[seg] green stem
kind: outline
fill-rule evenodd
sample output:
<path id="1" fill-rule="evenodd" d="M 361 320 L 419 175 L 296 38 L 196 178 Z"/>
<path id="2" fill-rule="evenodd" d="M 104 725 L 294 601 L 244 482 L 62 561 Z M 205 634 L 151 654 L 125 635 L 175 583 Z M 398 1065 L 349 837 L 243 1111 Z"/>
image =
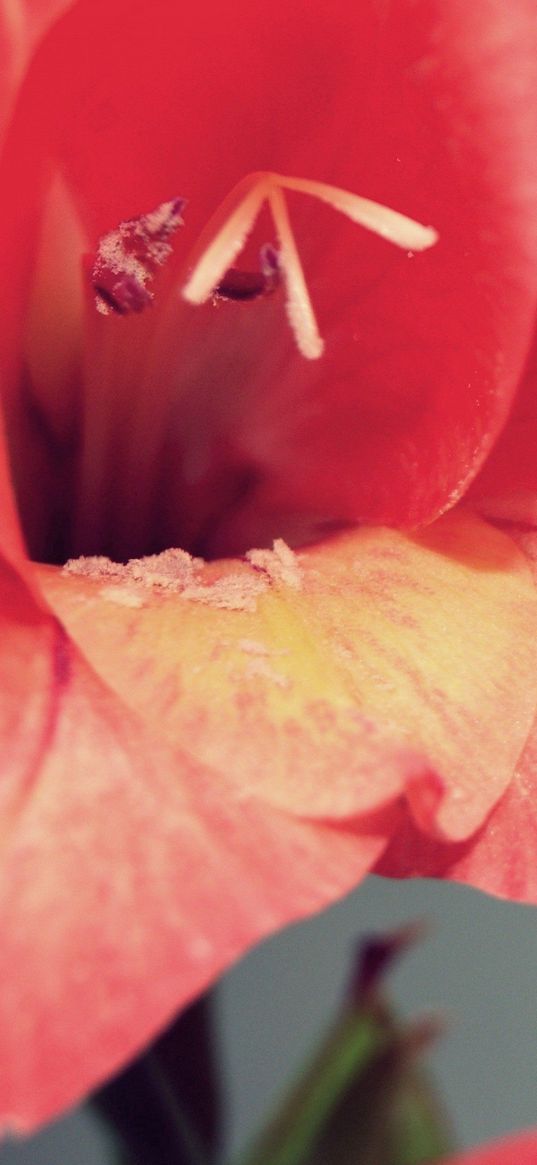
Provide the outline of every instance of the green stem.
<path id="1" fill-rule="evenodd" d="M 350 1018 L 346 1016 L 333 1032 L 286 1102 L 275 1120 L 247 1152 L 236 1161 L 233 1165 L 295 1165 L 306 1160 L 313 1149 L 320 1133 L 339 1098 L 351 1081 L 357 1079 L 384 1045 L 385 1036 L 376 1021 L 360 1014 Z"/>

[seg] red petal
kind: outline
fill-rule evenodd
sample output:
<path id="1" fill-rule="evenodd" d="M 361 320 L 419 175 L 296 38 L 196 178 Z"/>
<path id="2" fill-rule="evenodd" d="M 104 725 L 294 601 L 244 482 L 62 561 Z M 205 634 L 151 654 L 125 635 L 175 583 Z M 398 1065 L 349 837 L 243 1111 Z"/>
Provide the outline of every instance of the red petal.
<path id="1" fill-rule="evenodd" d="M 506 16 L 504 2 L 419 2 L 409 11 L 396 4 L 359 10 L 345 0 L 317 5 L 240 1 L 231 23 L 227 7 L 209 1 L 184 8 L 171 0 L 157 0 L 150 23 L 141 0 L 92 0 L 78 4 L 51 38 L 35 66 L 14 129 L 18 144 L 8 177 L 20 200 L 30 154 L 35 160 L 40 134 L 70 179 L 94 235 L 178 192 L 189 200 L 181 247 L 187 248 L 226 193 L 248 171 L 264 168 L 322 178 L 386 202 L 439 228 L 440 245 L 411 261 L 316 202 L 297 196 L 291 207 L 303 260 L 327 345 L 326 356 L 314 367 L 294 353 L 280 297 L 218 313 L 203 308 L 204 351 L 213 352 L 211 381 L 224 401 L 242 387 L 240 416 L 224 408 L 205 417 L 213 445 L 230 458 L 256 468 L 260 481 L 252 513 L 264 511 L 268 528 L 285 512 L 308 512 L 312 519 L 362 517 L 412 523 L 427 520 L 455 499 L 476 471 L 506 415 L 528 345 L 537 288 L 537 158 L 537 36 L 533 0 L 525 0 Z M 179 435 L 199 416 L 201 390 L 206 381 L 193 310 L 181 307 L 173 325 L 184 373 Z M 171 505 L 181 490 L 175 445 L 168 478 Z M 251 512 L 233 527 L 236 539 L 244 541 Z M 160 420 L 165 433 L 171 420 L 168 413 Z"/>
<path id="2" fill-rule="evenodd" d="M 0 5 L 0 137 L 4 132 L 13 99 L 31 52 L 42 35 L 61 11 L 68 7 L 70 0 L 17 0 L 12 4 L 8 0 Z"/>
<path id="3" fill-rule="evenodd" d="M 510 418 L 500 438 L 471 487 L 467 500 L 481 512 L 503 521 L 527 523 L 533 526 L 537 524 L 537 339 L 534 340 L 524 374 Z"/>
<path id="4" fill-rule="evenodd" d="M 537 1131 L 529 1131 L 504 1140 L 483 1146 L 444 1161 L 442 1165 L 537 1165 Z"/>
<path id="5" fill-rule="evenodd" d="M 21 560 L 23 556 L 23 546 L 13 493 L 3 431 L 3 420 L 0 413 L 0 513 L 1 517 L 0 528 L 0 552 L 4 553 L 9 559 Z"/>

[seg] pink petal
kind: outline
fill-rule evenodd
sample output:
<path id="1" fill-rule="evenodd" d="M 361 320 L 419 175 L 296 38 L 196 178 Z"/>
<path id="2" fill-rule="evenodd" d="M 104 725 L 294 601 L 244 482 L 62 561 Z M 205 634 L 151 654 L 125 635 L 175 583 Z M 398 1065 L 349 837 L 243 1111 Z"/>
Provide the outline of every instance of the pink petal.
<path id="1" fill-rule="evenodd" d="M 499 897 L 533 904 L 537 903 L 537 871 L 535 867 L 535 856 L 537 841 L 537 727 L 536 723 L 508 788 L 477 834 L 469 841 L 454 845 L 448 845 L 426 836 L 418 830 L 408 814 L 404 811 L 395 827 L 391 843 L 374 871 L 388 877 L 436 877 L 466 883 Z"/>
<path id="2" fill-rule="evenodd" d="M 425 836 L 417 830 L 407 813 L 403 812 L 388 849 L 379 862 L 376 872 L 394 877 L 433 876 L 464 882 L 501 897 L 532 903 L 537 902 L 537 874 L 534 858 L 537 841 L 537 719 L 535 717 L 513 773 L 512 779 L 503 796 L 494 808 L 477 834 L 468 842 L 449 846 Z M 516 541 L 526 552 L 537 575 L 537 542 L 534 534 L 516 534 Z"/>
<path id="3" fill-rule="evenodd" d="M 445 1160 L 442 1165 L 537 1165 L 537 1132 L 529 1131 L 485 1146 L 481 1146 L 466 1153 Z"/>
<path id="4" fill-rule="evenodd" d="M 144 721 L 176 747 L 186 747 L 197 762 L 220 771 L 238 789 L 301 815 L 340 818 L 378 810 L 406 791 L 420 826 L 455 840 L 475 831 L 508 785 L 535 713 L 535 643 L 537 635 L 537 598 L 528 565 L 511 540 L 478 519 L 457 512 L 415 539 L 385 530 L 358 530 L 295 555 L 278 543 L 273 551 L 252 551 L 249 563 L 229 561 L 204 565 L 178 553 L 116 569 L 104 560 L 75 563 L 70 574 L 41 570 L 40 579 L 48 600 L 99 675 Z"/>
<path id="5" fill-rule="evenodd" d="M 114 1071 L 230 962 L 264 934 L 333 900 L 361 879 L 380 851 L 386 826 L 382 819 L 343 830 L 301 822 L 258 802 L 232 795 L 228 784 L 144 727 L 81 659 L 60 628 L 38 610 L 6 567 L 2 569 L 2 610 L 11 617 L 2 626 L 8 673 L 2 685 L 5 706 L 12 709 L 11 737 L 18 780 L 4 782 L 0 893 L 0 980 L 1 1123 L 26 1129 L 56 1114 Z"/>
<path id="6" fill-rule="evenodd" d="M 40 571 L 47 594 L 73 638 L 43 612 L 7 566 L 2 572 L 4 741 L 9 741 L 2 806 L 4 819 L 0 904 L 2 1001 L 0 1005 L 1 1107 L 4 1122 L 27 1128 L 61 1110 L 123 1063 L 181 1007 L 260 936 L 327 903 L 351 888 L 376 861 L 399 819 L 394 800 L 405 788 L 418 818 L 460 837 L 501 791 L 523 734 L 524 698 L 534 675 L 519 624 L 535 612 L 535 597 L 515 549 L 503 535 L 465 516 L 439 522 L 436 533 L 418 541 L 368 530 L 339 540 L 323 552 L 256 552 L 250 564 L 214 564 L 174 586 L 169 557 L 134 565 L 120 578 L 101 563 L 101 575 Z M 444 657 L 452 664 L 444 680 L 453 695 L 429 693 L 428 668 L 442 677 Z M 519 715 L 498 723 L 498 701 L 512 689 Z M 296 707 L 301 739 L 287 731 L 290 706 Z M 475 601 L 486 621 L 486 634 L 475 634 Z M 316 814 L 344 817 L 339 826 L 306 819 Z M 412 641 L 415 661 L 396 675 Z M 291 691 L 275 677 L 285 673 L 293 677 Z M 466 617 L 461 624 L 460 592 L 464 584 Z M 200 736 L 194 718 L 207 714 Z M 486 616 L 493 595 L 495 620 Z M 190 571 L 186 554 L 177 569 Z M 375 637 L 382 626 L 385 651 Z M 349 584 L 343 594 L 338 569 Z"/>

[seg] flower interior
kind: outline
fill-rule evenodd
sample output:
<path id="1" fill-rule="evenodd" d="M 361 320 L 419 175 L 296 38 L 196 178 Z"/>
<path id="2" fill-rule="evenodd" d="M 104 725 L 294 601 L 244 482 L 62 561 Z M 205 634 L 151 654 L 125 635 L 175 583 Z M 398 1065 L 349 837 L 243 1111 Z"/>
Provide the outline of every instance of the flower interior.
<path id="1" fill-rule="evenodd" d="M 295 546 L 317 536 L 310 514 L 271 514 L 271 528 L 250 529 L 228 540 L 227 530 L 263 477 L 263 466 L 232 444 L 236 407 L 255 408 L 255 394 L 267 390 L 252 357 L 264 362 L 264 328 L 283 357 L 292 343 L 291 360 L 321 361 L 324 347 L 288 206 L 287 195 L 309 196 L 407 252 L 405 259 L 437 242 L 436 231 L 380 204 L 328 184 L 266 172 L 253 174 L 240 181 L 213 215 L 194 246 L 188 234 L 189 200 L 176 196 L 118 223 L 100 237 L 92 256 L 79 260 L 83 248 L 81 224 L 65 187 L 58 185 L 50 191 L 26 339 L 26 389 L 34 431 L 57 480 L 50 507 L 36 530 L 22 491 L 21 514 L 34 559 L 56 563 L 81 556 L 106 556 L 123 562 L 177 547 L 208 557 L 247 550 L 251 541 L 264 546 L 284 533 Z M 39 404 L 44 372 L 52 366 L 54 399 L 51 403 L 49 383 L 46 410 Z M 338 513 L 323 515 L 323 529 L 341 524 Z M 184 344 L 185 311 L 188 345 Z"/>
<path id="2" fill-rule="evenodd" d="M 324 345 L 319 332 L 285 198 L 285 190 L 293 190 L 322 199 L 354 221 L 408 250 L 424 250 L 438 241 L 436 231 L 378 204 L 327 184 L 268 173 L 249 176 L 229 196 L 236 204 L 227 214 L 211 243 L 206 246 L 183 290 L 184 300 L 196 305 L 203 303 L 219 286 L 228 268 L 242 249 L 262 205 L 266 201 L 270 207 L 279 243 L 278 264 L 283 274 L 286 288 L 286 312 L 298 349 L 305 358 L 316 359 L 323 354 Z"/>
<path id="3" fill-rule="evenodd" d="M 284 33 L 268 5 L 241 1 L 231 30 L 224 9 L 211 4 L 192 10 L 159 0 L 159 18 L 148 24 L 142 1 L 93 5 L 79 0 L 45 37 L 21 87 L 5 141 L 0 185 L 4 283 L 0 289 L 6 425 L 19 512 L 32 559 L 57 563 L 82 555 L 103 554 L 121 562 L 177 546 L 207 558 L 236 555 L 281 537 L 294 547 L 309 544 L 342 527 L 364 523 L 417 529 L 454 506 L 476 475 L 506 420 L 526 353 L 535 265 L 523 187 L 514 180 L 527 164 L 525 122 L 505 142 L 509 90 L 494 43 L 463 26 L 458 11 L 441 25 L 447 69 L 423 67 L 439 53 L 434 13 L 403 30 L 396 10 L 369 12 L 362 22 L 346 3 L 313 14 L 301 4 L 286 12 Z M 451 113 L 455 67 L 463 122 L 480 132 L 460 135 Z M 477 51 L 488 59 L 475 83 Z"/>

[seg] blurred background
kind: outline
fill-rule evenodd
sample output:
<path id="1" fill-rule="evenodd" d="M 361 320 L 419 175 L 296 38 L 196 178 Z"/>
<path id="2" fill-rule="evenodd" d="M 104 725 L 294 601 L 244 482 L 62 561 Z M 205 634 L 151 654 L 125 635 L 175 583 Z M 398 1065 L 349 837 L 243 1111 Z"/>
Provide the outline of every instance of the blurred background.
<path id="1" fill-rule="evenodd" d="M 341 1001 L 357 937 L 387 931 L 418 918 L 430 923 L 429 935 L 400 961 L 389 978 L 389 995 L 403 1016 L 436 1009 L 448 1019 L 446 1032 L 427 1058 L 437 1086 L 453 1122 L 459 1146 L 464 1147 L 537 1122 L 537 910 L 495 900 L 465 887 L 429 881 L 395 882 L 372 877 L 343 902 L 313 920 L 294 926 L 260 946 L 228 973 L 218 990 L 217 1035 L 225 1084 L 227 1153 L 236 1152 L 255 1131 L 321 1036 Z M 104 1129 L 89 1110 L 81 1109 L 29 1140 L 6 1144 L 0 1149 L 0 1165 L 105 1165 L 113 1159 Z"/>

